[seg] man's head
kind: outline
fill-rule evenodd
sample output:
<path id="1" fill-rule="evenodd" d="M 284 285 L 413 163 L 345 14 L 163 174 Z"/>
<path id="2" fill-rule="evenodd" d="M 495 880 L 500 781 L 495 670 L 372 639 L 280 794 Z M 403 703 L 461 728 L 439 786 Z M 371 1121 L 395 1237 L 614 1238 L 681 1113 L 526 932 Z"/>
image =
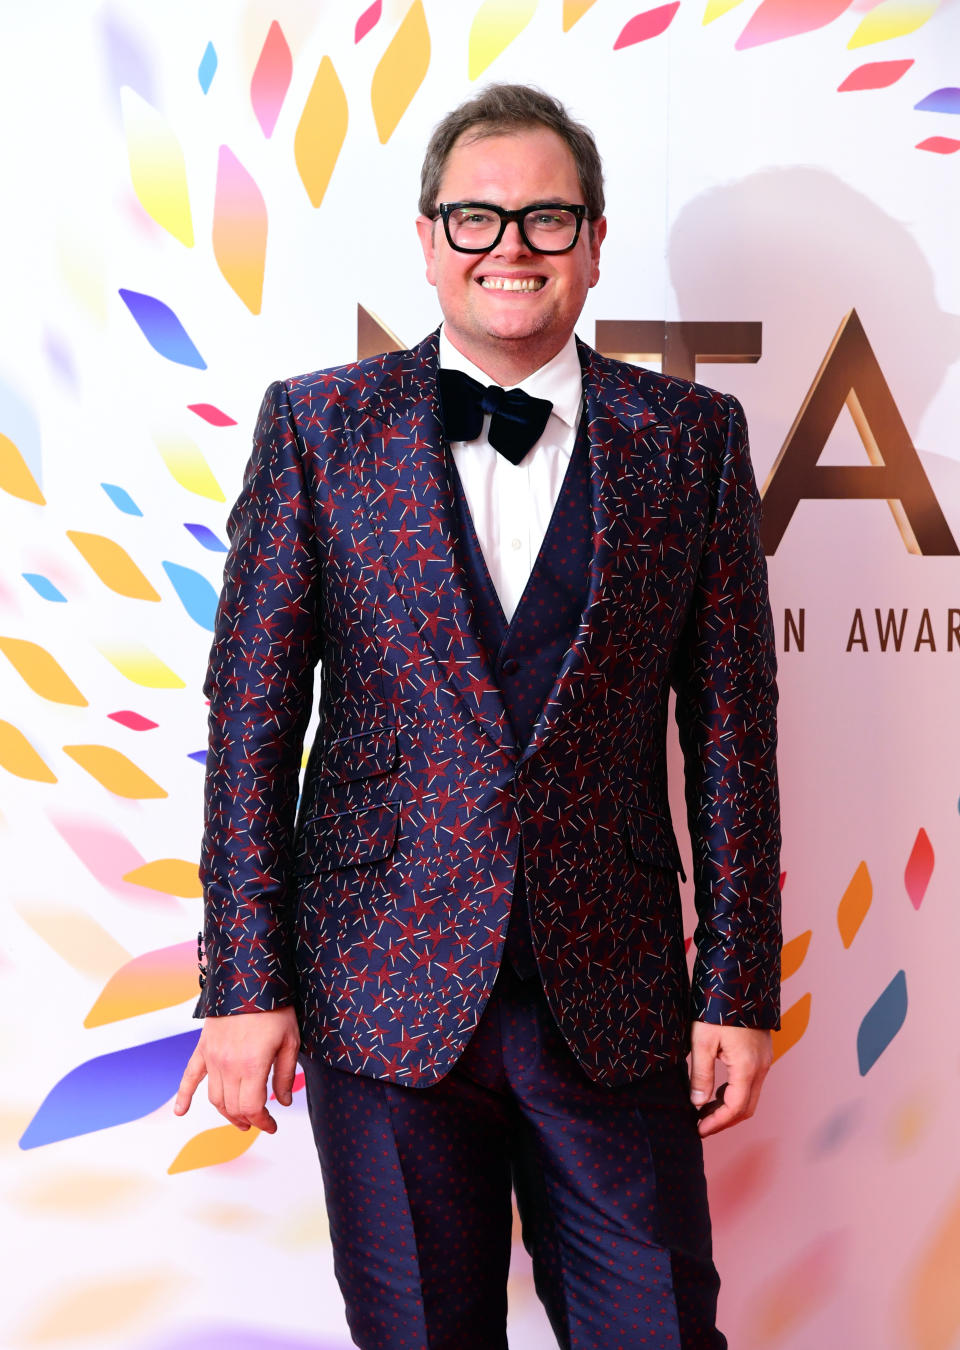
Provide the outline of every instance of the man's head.
<path id="1" fill-rule="evenodd" d="M 462 352 L 498 381 L 515 383 L 557 353 L 570 336 L 589 289 L 598 279 L 599 251 L 606 229 L 600 160 L 590 131 L 573 121 L 554 98 L 525 86 L 493 86 L 450 114 L 435 129 L 423 165 L 418 227 L 430 282 L 436 286 L 448 336 Z M 533 205 L 577 208 L 576 213 L 560 212 L 567 222 L 574 213 L 586 219 L 582 229 L 560 229 L 556 252 L 546 213 L 518 221 L 507 220 L 499 240 L 474 251 L 460 251 L 463 244 L 476 246 L 476 239 L 440 219 L 439 206 L 454 203 L 482 203 L 511 213 Z M 465 212 L 468 227 L 473 228 L 475 213 Z"/>
<path id="2" fill-rule="evenodd" d="M 483 89 L 474 97 L 449 113 L 435 128 L 427 147 L 421 171 L 421 187 L 418 209 L 426 217 L 434 217 L 447 160 L 455 143 L 462 138 L 478 140 L 488 136 L 512 134 L 539 126 L 552 131 L 569 147 L 579 179 L 580 199 L 587 207 L 587 219 L 592 223 L 603 216 L 605 205 L 602 165 L 593 135 L 587 127 L 573 120 L 558 100 L 536 88 L 524 85 L 496 84 Z"/>

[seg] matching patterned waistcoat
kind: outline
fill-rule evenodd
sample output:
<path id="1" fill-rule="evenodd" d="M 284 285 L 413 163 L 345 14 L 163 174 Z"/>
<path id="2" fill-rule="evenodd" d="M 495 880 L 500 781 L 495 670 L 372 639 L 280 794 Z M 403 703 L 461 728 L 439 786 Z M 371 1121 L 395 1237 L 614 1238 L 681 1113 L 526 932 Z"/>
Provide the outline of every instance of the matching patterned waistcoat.
<path id="1" fill-rule="evenodd" d="M 540 711 L 553 686 L 565 653 L 574 639 L 587 598 L 592 547 L 592 522 L 590 504 L 589 443 L 585 418 L 581 420 L 574 450 L 542 545 L 519 604 L 509 625 L 485 562 L 458 473 L 451 467 L 460 558 L 467 576 L 476 630 L 487 652 L 492 675 L 498 684 L 519 748 L 527 746 Z M 531 941 L 521 849 L 517 866 L 505 952 L 518 975 L 527 980 L 537 973 Z"/>

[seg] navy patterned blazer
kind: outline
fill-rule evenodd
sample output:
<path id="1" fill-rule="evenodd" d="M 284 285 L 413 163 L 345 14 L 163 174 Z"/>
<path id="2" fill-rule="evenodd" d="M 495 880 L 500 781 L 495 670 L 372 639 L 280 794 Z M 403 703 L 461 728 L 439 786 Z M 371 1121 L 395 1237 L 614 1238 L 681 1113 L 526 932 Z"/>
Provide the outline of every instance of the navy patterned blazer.
<path id="1" fill-rule="evenodd" d="M 304 1050 L 346 1070 L 425 1087 L 451 1069 L 479 1020 L 501 959 L 521 834 L 531 930 L 546 998 L 570 1047 L 593 1080 L 618 1085 L 685 1055 L 691 1018 L 765 1028 L 778 1024 L 780 950 L 775 655 L 756 491 L 741 408 L 731 397 L 604 357 L 579 343 L 589 435 L 594 541 L 587 606 L 528 745 L 518 747 L 471 614 L 471 602 L 452 536 L 454 512 L 436 394 L 437 335 L 416 347 L 272 385 L 264 397 L 242 492 L 228 522 L 231 541 L 205 692 L 211 702 L 202 875 L 205 893 L 205 969 L 197 1016 L 298 1006 Z M 667 800 L 665 733 L 671 683 L 684 755 L 698 918 L 692 987 L 687 973 L 677 879 L 680 862 Z M 297 812 L 298 776 L 316 665 L 322 670 L 318 724 Z"/>

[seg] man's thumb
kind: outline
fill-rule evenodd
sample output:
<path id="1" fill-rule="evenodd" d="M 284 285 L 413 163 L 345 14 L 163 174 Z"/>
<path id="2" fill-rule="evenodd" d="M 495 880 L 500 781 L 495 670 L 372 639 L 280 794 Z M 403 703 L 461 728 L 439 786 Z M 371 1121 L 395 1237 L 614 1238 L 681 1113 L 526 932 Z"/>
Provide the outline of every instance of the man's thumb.
<path id="1" fill-rule="evenodd" d="M 691 1067 L 690 1078 L 691 1090 L 690 1095 L 692 1103 L 699 1108 L 705 1105 L 713 1095 L 715 1080 L 715 1059 L 703 1049 L 694 1048 L 691 1057 Z"/>
<path id="2" fill-rule="evenodd" d="M 277 1055 L 274 1066 L 273 1085 L 274 1094 L 279 1102 L 286 1107 L 292 1103 L 292 1088 L 296 1071 L 298 1046 L 295 1039 L 284 1043 Z"/>

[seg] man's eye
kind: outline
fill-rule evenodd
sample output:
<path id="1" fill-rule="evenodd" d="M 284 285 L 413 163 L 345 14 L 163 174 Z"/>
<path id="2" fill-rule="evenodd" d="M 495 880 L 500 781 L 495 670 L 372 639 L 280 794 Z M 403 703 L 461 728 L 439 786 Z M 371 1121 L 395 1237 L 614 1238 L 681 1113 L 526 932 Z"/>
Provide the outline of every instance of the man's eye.
<path id="1" fill-rule="evenodd" d="M 544 229 L 556 228 L 565 222 L 562 213 L 550 212 L 538 212 L 529 217 L 529 223 L 535 228 L 546 228 Z"/>
<path id="2" fill-rule="evenodd" d="M 459 224 L 473 226 L 482 226 L 489 225 L 493 219 L 490 213 L 475 211 L 477 212 L 465 211 L 458 213 Z"/>

